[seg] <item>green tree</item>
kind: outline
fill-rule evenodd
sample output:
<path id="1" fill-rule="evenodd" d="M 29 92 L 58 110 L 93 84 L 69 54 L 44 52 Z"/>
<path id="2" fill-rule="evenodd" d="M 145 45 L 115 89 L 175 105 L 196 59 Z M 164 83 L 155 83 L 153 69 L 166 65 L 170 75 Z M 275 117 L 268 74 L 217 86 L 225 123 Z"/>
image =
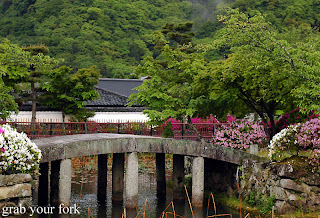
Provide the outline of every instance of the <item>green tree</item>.
<path id="1" fill-rule="evenodd" d="M 268 135 L 271 137 L 276 133 L 275 122 L 275 114 L 276 110 L 293 104 L 296 91 L 304 90 L 305 84 L 311 84 L 315 85 L 319 79 L 318 73 L 320 68 L 318 61 L 315 61 L 318 56 L 317 45 L 310 44 L 310 37 L 314 39 L 314 33 L 309 28 L 309 37 L 305 37 L 303 40 L 291 43 L 283 39 L 285 37 L 278 32 L 267 22 L 261 14 L 250 17 L 233 9 L 228 9 L 226 15 L 220 17 L 220 20 L 224 22 L 226 26 L 222 31 L 222 37 L 214 41 L 209 47 L 219 49 L 226 46 L 230 48 L 231 53 L 225 61 L 221 60 L 211 62 L 209 66 L 211 70 L 199 75 L 196 79 L 199 83 L 197 87 L 201 86 L 208 87 L 207 94 L 213 99 L 219 102 L 223 98 L 235 104 L 240 101 L 246 104 L 247 107 L 258 114 L 265 124 L 270 122 L 270 126 L 266 126 Z M 304 104 L 305 108 L 312 106 Z M 316 38 L 320 37 L 316 34 Z"/>
<path id="2" fill-rule="evenodd" d="M 42 87 L 45 91 L 41 98 L 42 99 L 42 103 L 52 108 L 58 109 L 62 111 L 63 119 L 64 120 L 66 114 L 70 114 L 75 116 L 79 120 L 86 120 L 88 117 L 94 115 L 85 109 L 86 104 L 85 101 L 89 100 L 93 100 L 99 98 L 99 95 L 94 86 L 98 84 L 98 82 L 100 75 L 99 70 L 94 66 L 87 69 L 79 69 L 76 73 L 72 74 L 71 72 L 71 68 L 63 66 L 47 74 L 48 78 L 48 82 L 44 83 Z"/>
<path id="3" fill-rule="evenodd" d="M 166 35 L 170 37 L 172 35 L 166 31 L 168 26 L 166 24 L 165 31 L 154 33 L 156 46 L 161 52 L 158 58 L 148 57 L 144 59 L 143 64 L 139 66 L 136 70 L 138 74 L 150 76 L 150 79 L 146 79 L 141 86 L 137 87 L 138 93 L 132 94 L 129 98 L 129 106 L 138 103 L 149 108 L 143 112 L 148 114 L 149 118 L 155 123 L 159 124 L 166 120 L 170 117 L 174 117 L 188 122 L 196 133 L 198 133 L 196 128 L 193 125 L 191 119 L 197 112 L 197 105 L 193 98 L 194 92 L 193 94 L 192 84 L 196 75 L 205 70 L 205 61 L 201 53 L 195 51 L 191 44 L 178 44 L 181 42 L 189 42 L 192 40 L 183 40 L 183 32 L 185 31 L 189 37 L 189 30 L 192 28 L 185 28 L 183 31 L 179 32 L 179 40 L 175 41 L 178 45 L 174 46 L 170 46 L 170 41 L 166 40 Z M 192 48 L 193 52 L 189 52 Z M 203 138 L 198 134 L 201 139 Z"/>
<path id="4" fill-rule="evenodd" d="M 28 76 L 28 72 L 27 68 L 31 65 L 30 58 L 30 53 L 23 51 L 19 46 L 15 44 L 11 44 L 10 41 L 6 39 L 0 42 L 0 118 L 3 119 L 7 118 L 13 112 L 18 112 L 18 106 L 13 95 L 14 90 L 16 81 L 20 81 L 24 78 Z"/>
<path id="5" fill-rule="evenodd" d="M 40 85 L 43 81 L 43 77 L 45 73 L 49 70 L 52 70 L 58 63 L 58 61 L 46 55 L 49 51 L 48 47 L 42 44 L 38 44 L 40 45 L 31 45 L 27 47 L 25 47 L 21 48 L 25 51 L 29 52 L 31 55 L 31 63 L 28 69 L 29 72 L 28 77 L 24 77 L 24 82 L 30 83 L 31 88 L 32 110 L 32 116 L 31 121 L 34 122 L 36 121 L 36 108 L 38 93 L 38 89 L 37 91 L 36 85 Z"/>

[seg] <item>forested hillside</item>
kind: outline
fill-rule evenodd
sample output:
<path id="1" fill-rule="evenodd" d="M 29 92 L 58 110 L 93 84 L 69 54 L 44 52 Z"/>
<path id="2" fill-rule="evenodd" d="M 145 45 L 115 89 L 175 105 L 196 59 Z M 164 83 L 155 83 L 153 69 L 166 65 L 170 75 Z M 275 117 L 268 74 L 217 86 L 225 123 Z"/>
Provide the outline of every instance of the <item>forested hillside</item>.
<path id="1" fill-rule="evenodd" d="M 9 0 L 5 0 L 1 2 L 0 29 L 0 33 L 2 37 L 7 37 L 14 43 L 25 45 L 43 43 L 49 47 L 50 51 L 49 55 L 66 60 L 64 64 L 71 66 L 76 69 L 80 68 L 89 67 L 94 64 L 101 69 L 101 74 L 106 77 L 123 77 L 131 72 L 131 66 L 136 65 L 145 56 L 151 54 L 150 35 L 154 30 L 159 29 L 167 22 L 182 22 L 188 20 L 190 16 L 191 2 L 171 0 L 143 0 L 139 1 L 123 0 L 88 0 L 82 1 L 48 0 L 23 0 L 19 1 Z"/>
<path id="2" fill-rule="evenodd" d="M 214 37 L 221 24 L 217 22 L 216 17 L 219 12 L 217 6 L 227 6 L 238 7 L 242 11 L 253 15 L 257 9 L 265 15 L 267 20 L 273 23 L 277 28 L 284 29 L 289 26 L 296 26 L 306 24 L 318 27 L 320 17 L 320 0 L 236 0 L 191 0 L 187 1 L 175 0 L 57 0 L 1 0 L 0 5 L 0 37 L 9 38 L 11 42 L 21 45 L 37 44 L 42 43 L 48 46 L 50 50 L 49 56 L 65 59 L 63 64 L 70 66 L 75 70 L 96 65 L 101 71 L 102 76 L 109 77 L 129 78 L 132 72 L 132 67 L 138 65 L 143 58 L 149 55 L 156 56 L 157 52 L 153 50 L 151 33 L 160 29 L 168 22 L 177 23 L 189 21 L 194 22 L 195 42 L 206 42 Z"/>

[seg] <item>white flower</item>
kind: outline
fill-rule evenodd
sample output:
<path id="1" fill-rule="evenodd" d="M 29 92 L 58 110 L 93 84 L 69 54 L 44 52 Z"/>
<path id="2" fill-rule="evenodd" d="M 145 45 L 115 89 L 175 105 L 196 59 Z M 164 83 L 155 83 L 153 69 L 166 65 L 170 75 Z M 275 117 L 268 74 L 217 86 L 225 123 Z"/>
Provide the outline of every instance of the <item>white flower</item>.
<path id="1" fill-rule="evenodd" d="M 296 124 L 298 125 L 291 125 L 286 128 L 281 130 L 280 132 L 273 136 L 273 137 L 271 140 L 269 146 L 268 144 L 269 150 L 269 157 L 272 161 L 273 156 L 277 153 L 277 151 L 288 144 L 288 143 L 293 142 L 294 145 L 298 145 L 298 141 L 296 140 L 292 141 L 292 138 L 297 131 L 301 124 Z"/>
<path id="2" fill-rule="evenodd" d="M 0 174 L 4 172 L 9 169 L 26 172 L 26 173 L 37 174 L 38 166 L 40 162 L 41 156 L 41 150 L 29 139 L 25 133 L 19 133 L 8 125 L 4 125 L 1 127 L 5 132 L 0 134 L 0 147 L 5 150 L 0 155 Z"/>

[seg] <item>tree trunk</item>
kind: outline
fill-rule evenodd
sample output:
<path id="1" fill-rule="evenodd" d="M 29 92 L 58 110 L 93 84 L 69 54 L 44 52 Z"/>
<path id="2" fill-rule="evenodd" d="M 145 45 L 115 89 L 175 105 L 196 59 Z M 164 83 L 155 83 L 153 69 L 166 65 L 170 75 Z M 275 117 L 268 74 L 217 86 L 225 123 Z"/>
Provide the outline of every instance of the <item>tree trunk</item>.
<path id="1" fill-rule="evenodd" d="M 266 106 L 266 112 L 268 117 L 270 121 L 269 134 L 270 139 L 269 140 L 273 139 L 272 138 L 276 133 L 276 127 L 274 117 L 275 113 L 276 103 L 275 101 L 270 101 L 268 109 Z"/>
<path id="2" fill-rule="evenodd" d="M 61 110 L 62 114 L 63 122 L 65 122 L 65 113 L 63 109 L 62 108 L 62 112 Z"/>
<path id="3" fill-rule="evenodd" d="M 269 140 L 273 139 L 272 138 L 276 133 L 276 129 L 274 117 L 273 113 L 267 113 L 270 121 L 270 126 L 272 127 L 269 127 L 269 135 L 270 139 Z"/>
<path id="4" fill-rule="evenodd" d="M 32 117 L 31 122 L 36 122 L 36 105 L 37 95 L 35 87 L 35 84 L 32 80 L 31 84 L 31 88 L 32 102 Z"/>

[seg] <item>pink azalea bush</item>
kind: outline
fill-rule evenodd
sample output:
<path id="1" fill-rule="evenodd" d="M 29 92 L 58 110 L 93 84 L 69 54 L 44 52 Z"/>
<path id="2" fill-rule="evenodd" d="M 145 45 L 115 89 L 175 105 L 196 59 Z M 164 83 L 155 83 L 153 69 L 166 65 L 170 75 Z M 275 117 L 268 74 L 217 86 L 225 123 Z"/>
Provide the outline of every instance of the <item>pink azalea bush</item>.
<path id="1" fill-rule="evenodd" d="M 319 117 L 320 116 L 316 114 L 315 115 L 313 111 L 309 114 L 303 114 L 301 110 L 303 109 L 297 108 L 295 109 L 290 111 L 281 116 L 279 120 L 275 122 L 276 128 L 276 132 L 280 132 L 282 129 L 286 128 L 291 125 L 304 122 L 312 119 L 315 118 Z M 269 127 L 271 127 L 270 123 L 268 123 Z"/>
<path id="2" fill-rule="evenodd" d="M 250 147 L 250 145 L 258 144 L 262 146 L 266 139 L 266 134 L 264 130 L 264 126 L 256 122 L 252 122 L 246 119 L 237 119 L 230 115 L 226 117 L 229 125 L 221 125 L 216 131 L 212 142 L 215 144 L 220 145 L 224 147 L 236 148 L 241 149 L 245 149 Z"/>
<path id="3" fill-rule="evenodd" d="M 319 117 L 306 121 L 308 122 L 292 125 L 282 130 L 274 136 L 270 142 L 269 147 L 270 153 L 269 151 L 269 156 L 271 160 L 275 161 L 279 161 L 283 159 L 283 151 L 287 151 L 293 155 L 299 155 L 300 151 L 311 152 L 311 155 L 309 155 L 309 164 L 313 167 L 313 171 L 317 171 L 320 172 L 319 162 L 320 160 L 320 118 Z"/>

